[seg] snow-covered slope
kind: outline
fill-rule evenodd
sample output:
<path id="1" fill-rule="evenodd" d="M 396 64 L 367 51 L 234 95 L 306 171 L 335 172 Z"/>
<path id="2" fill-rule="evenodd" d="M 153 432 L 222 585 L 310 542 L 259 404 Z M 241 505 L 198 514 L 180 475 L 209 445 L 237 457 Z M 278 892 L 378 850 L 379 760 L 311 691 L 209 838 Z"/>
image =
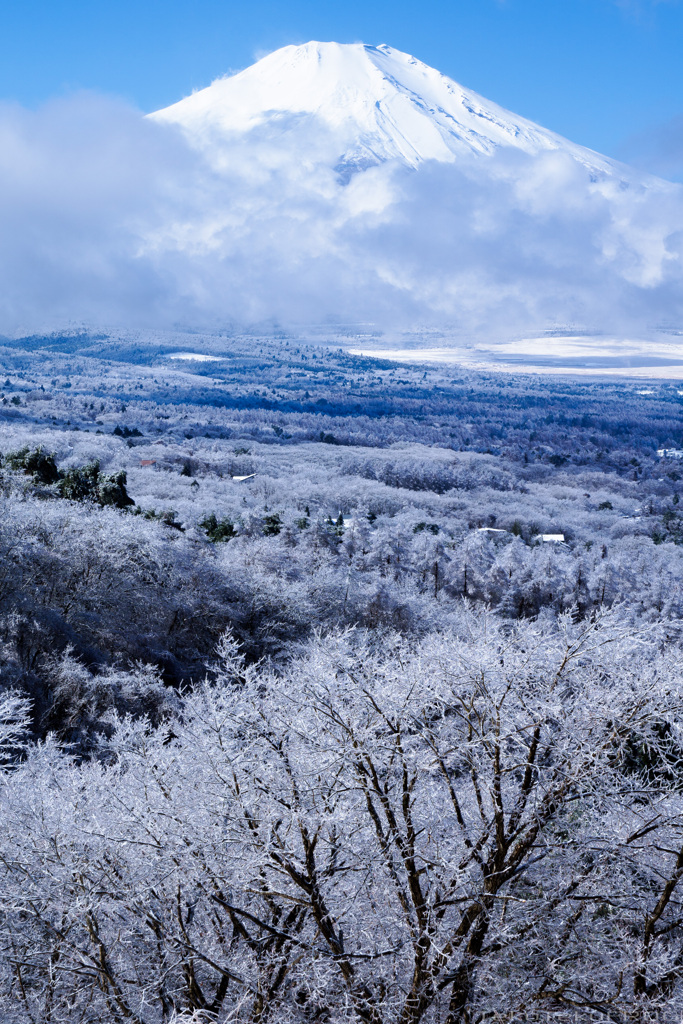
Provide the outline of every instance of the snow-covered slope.
<path id="1" fill-rule="evenodd" d="M 680 323 L 683 316 L 683 190 L 581 147 L 486 100 L 410 56 L 389 47 L 313 42 L 278 50 L 252 66 L 149 116 L 150 134 L 170 159 L 168 216 L 146 238 L 140 251 L 172 278 L 198 307 L 220 310 L 243 323 L 273 318 L 286 323 L 356 322 L 448 326 L 449 336 L 495 339 L 530 336 L 561 324 L 577 324 L 617 336 L 643 337 L 653 323 Z M 173 176 L 174 154 L 178 154 L 178 177 Z"/>
<path id="2" fill-rule="evenodd" d="M 337 151 L 337 169 L 344 175 L 389 160 L 398 160 L 413 168 L 428 160 L 451 162 L 466 154 L 489 154 L 502 146 L 516 147 L 529 154 L 562 149 L 600 176 L 624 173 L 625 168 L 509 112 L 460 85 L 411 56 L 387 46 L 312 42 L 303 45 L 283 47 L 236 75 L 216 80 L 212 85 L 150 116 L 158 121 L 180 125 L 194 144 L 207 150 L 221 149 L 221 142 L 254 130 L 275 129 L 283 145 L 289 135 L 292 145 L 316 128 L 334 141 Z"/>

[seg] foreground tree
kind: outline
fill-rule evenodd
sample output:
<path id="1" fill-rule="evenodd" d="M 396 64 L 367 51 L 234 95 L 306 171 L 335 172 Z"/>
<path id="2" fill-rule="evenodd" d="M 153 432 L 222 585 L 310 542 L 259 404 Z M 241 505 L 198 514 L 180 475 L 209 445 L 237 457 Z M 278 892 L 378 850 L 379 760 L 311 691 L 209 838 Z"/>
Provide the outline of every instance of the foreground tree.
<path id="1" fill-rule="evenodd" d="M 491 617 L 462 615 L 458 637 L 431 636 L 416 646 L 390 635 L 381 655 L 353 633 L 319 640 L 282 676 L 243 664 L 233 643 L 225 639 L 216 681 L 187 698 L 181 719 L 154 730 L 142 721 L 121 720 L 98 762 L 76 765 L 48 743 L 4 779 L 1 811 L 6 828 L 0 843 L 3 963 L 2 1015 L 6 1021 L 107 1021 L 153 1024 L 186 1015 L 196 1021 L 472 1024 L 476 1021 L 675 1020 L 683 1008 L 680 877 L 683 872 L 683 806 L 678 738 L 682 689 L 676 659 L 654 635 L 644 638 L 613 615 L 588 623 L 524 623 L 506 627 Z"/>

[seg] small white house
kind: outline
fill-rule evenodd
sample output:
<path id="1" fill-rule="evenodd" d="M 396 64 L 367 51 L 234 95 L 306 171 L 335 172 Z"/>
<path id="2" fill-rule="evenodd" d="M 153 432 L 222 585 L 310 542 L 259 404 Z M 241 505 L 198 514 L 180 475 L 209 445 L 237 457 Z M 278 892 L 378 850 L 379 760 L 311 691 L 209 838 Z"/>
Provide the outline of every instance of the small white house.
<path id="1" fill-rule="evenodd" d="M 671 448 L 662 448 L 657 450 L 657 455 L 661 458 L 670 458 L 683 459 L 683 449 Z"/>
<path id="2" fill-rule="evenodd" d="M 564 534 L 560 533 L 555 534 L 541 534 L 540 538 L 542 542 L 547 543 L 564 543 L 565 539 Z"/>
<path id="3" fill-rule="evenodd" d="M 232 476 L 232 480 L 235 482 L 242 482 L 253 478 L 257 475 L 254 473 L 247 475 Z"/>

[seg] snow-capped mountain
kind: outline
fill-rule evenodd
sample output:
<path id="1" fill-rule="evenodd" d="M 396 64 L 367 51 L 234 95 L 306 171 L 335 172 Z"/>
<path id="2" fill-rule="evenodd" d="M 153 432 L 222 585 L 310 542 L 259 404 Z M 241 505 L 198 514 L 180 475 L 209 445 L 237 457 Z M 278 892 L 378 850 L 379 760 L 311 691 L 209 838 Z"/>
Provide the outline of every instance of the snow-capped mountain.
<path id="1" fill-rule="evenodd" d="M 150 116 L 160 122 L 178 124 L 197 147 L 215 151 L 231 138 L 264 129 L 275 130 L 283 143 L 288 135 L 293 143 L 316 127 L 334 141 L 338 150 L 337 170 L 348 177 L 356 170 L 394 159 L 414 168 L 426 160 L 452 162 L 467 154 L 490 154 L 505 145 L 533 155 L 552 150 L 563 150 L 599 176 L 625 173 L 625 168 L 594 152 L 577 145 L 479 96 L 413 57 L 386 45 L 340 44 L 332 42 L 311 42 L 279 49 L 238 74 L 218 79 L 212 85 Z"/>
<path id="2" fill-rule="evenodd" d="M 573 143 L 482 98 L 409 55 L 387 46 L 311 42 L 278 50 L 244 70 L 155 113 L 146 122 L 163 151 L 179 155 L 180 178 L 169 177 L 172 198 L 169 214 L 145 239 L 141 251 L 166 272 L 180 276 L 183 295 L 244 321 L 274 318 L 284 322 L 368 321 L 391 325 L 444 325 L 458 336 L 501 340 L 567 323 L 638 337 L 665 318 L 677 324 L 683 315 L 683 191 L 681 187 L 641 173 Z"/>

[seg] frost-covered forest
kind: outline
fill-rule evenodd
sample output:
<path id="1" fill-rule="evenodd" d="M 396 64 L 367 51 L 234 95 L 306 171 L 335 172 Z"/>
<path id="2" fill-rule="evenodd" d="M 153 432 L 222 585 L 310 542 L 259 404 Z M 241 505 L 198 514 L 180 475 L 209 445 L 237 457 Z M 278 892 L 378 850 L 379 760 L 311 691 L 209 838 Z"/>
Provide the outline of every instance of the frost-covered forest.
<path id="1" fill-rule="evenodd" d="M 499 374 L 369 360 L 292 336 L 74 333 L 3 341 L 0 350 L 0 638 L 3 766 L 0 790 L 0 1018 L 10 1024 L 185 1023 L 474 1024 L 480 1022 L 674 1022 L 683 1014 L 683 636 L 683 461 L 657 451 L 683 447 L 682 383 Z"/>

